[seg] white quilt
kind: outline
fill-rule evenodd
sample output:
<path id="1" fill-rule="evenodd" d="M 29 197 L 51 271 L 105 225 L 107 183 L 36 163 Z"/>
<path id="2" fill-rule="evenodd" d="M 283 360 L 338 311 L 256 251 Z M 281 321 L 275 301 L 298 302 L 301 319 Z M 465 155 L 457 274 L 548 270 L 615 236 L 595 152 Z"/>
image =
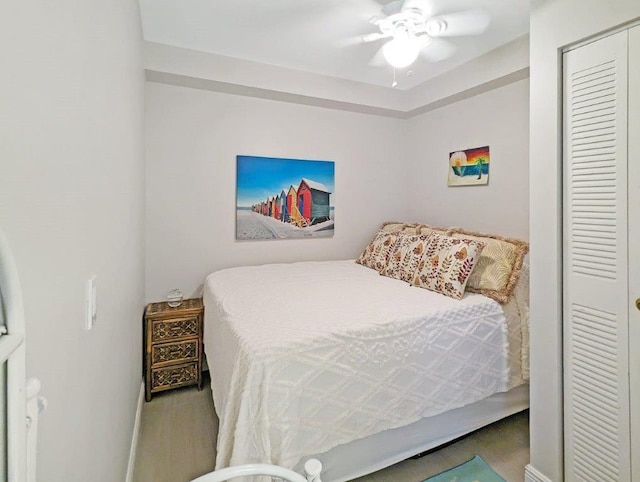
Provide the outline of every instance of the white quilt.
<path id="1" fill-rule="evenodd" d="M 506 307 L 482 295 L 468 293 L 459 301 L 389 278 L 351 261 L 311 262 L 233 268 L 212 273 L 207 279 L 204 290 L 205 318 L 204 341 L 208 364 L 212 372 L 212 391 L 219 422 L 216 468 L 251 462 L 273 463 L 291 468 L 305 455 L 323 453 L 337 445 L 457 408 L 519 385 L 527 378 L 528 323 L 527 296 L 521 289 Z"/>

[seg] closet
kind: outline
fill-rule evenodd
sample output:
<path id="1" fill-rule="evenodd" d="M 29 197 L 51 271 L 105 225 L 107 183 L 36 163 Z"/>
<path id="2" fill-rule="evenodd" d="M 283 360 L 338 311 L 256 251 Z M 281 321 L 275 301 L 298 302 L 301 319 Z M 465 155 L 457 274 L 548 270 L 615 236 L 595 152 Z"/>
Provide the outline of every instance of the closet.
<path id="1" fill-rule="evenodd" d="M 563 150 L 563 296 L 565 481 L 640 481 L 640 321 L 640 271 L 640 26 L 634 26 L 571 49 L 563 54 Z"/>

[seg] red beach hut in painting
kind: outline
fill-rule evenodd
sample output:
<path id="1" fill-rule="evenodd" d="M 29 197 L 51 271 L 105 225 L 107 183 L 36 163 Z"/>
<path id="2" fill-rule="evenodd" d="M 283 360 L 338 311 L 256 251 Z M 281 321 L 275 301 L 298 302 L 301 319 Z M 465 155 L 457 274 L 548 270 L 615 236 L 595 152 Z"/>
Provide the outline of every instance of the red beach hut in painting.
<path id="1" fill-rule="evenodd" d="M 281 209 L 280 202 L 280 195 L 278 195 L 274 198 L 273 205 L 273 210 L 272 214 L 274 218 L 279 219 L 280 217 L 280 207 Z"/>
<path id="2" fill-rule="evenodd" d="M 330 218 L 330 205 L 329 203 L 330 193 L 326 186 L 321 183 L 308 179 L 302 178 L 297 192 L 298 208 L 302 216 L 309 225 L 311 225 L 331 219 Z"/>
<path id="3" fill-rule="evenodd" d="M 275 202 L 275 198 L 273 197 L 269 197 L 269 215 L 270 217 L 274 217 Z"/>

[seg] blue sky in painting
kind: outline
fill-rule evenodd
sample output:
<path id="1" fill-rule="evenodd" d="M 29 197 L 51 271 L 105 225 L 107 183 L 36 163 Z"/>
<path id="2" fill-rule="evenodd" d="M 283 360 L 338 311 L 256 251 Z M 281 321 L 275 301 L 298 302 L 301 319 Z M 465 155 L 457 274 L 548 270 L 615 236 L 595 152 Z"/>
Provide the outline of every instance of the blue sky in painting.
<path id="1" fill-rule="evenodd" d="M 303 160 L 246 156 L 237 156 L 237 207 L 249 207 L 268 198 L 279 194 L 283 190 L 288 191 L 290 185 L 294 185 L 297 189 L 302 178 L 306 178 L 324 184 L 330 192 L 334 194 L 334 162 L 328 161 Z M 333 204 L 331 195 L 331 204 Z"/>

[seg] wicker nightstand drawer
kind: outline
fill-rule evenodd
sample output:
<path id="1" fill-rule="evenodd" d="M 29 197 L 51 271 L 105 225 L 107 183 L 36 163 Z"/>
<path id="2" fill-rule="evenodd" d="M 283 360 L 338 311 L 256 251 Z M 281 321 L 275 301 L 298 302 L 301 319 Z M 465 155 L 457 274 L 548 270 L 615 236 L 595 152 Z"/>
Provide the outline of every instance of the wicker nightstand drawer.
<path id="1" fill-rule="evenodd" d="M 177 318 L 166 320 L 154 320 L 152 328 L 152 342 L 156 342 L 168 340 L 173 340 L 186 337 L 198 336 L 200 323 L 197 315 L 193 317 Z"/>
<path id="2" fill-rule="evenodd" d="M 198 389 L 202 389 L 202 377 L 201 373 L 203 360 L 202 327 L 204 311 L 202 298 L 186 299 L 178 307 L 170 307 L 167 302 L 151 303 L 146 307 L 143 321 L 145 391 L 145 401 L 150 401 L 153 394 L 157 392 L 190 385 L 197 385 Z"/>
<path id="3" fill-rule="evenodd" d="M 181 365 L 173 365 L 166 367 L 154 369 L 151 370 L 152 379 L 151 390 L 155 391 L 159 391 L 171 388 L 176 388 L 180 386 L 190 385 L 197 382 L 199 375 L 197 362 Z"/>
<path id="4" fill-rule="evenodd" d="M 151 363 L 153 367 L 161 366 L 169 364 L 183 363 L 191 361 L 198 360 L 199 352 L 199 343 L 198 338 L 184 341 L 168 343 L 154 344 L 151 351 Z"/>

